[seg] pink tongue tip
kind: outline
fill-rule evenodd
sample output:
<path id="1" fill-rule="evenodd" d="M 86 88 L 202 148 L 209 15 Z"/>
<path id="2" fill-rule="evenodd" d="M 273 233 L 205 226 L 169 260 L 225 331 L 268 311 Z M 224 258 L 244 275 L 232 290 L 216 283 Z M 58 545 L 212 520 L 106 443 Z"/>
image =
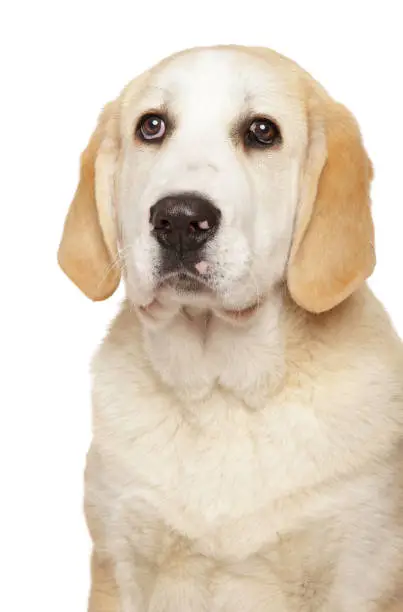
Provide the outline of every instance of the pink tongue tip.
<path id="1" fill-rule="evenodd" d="M 204 220 L 204 221 L 199 222 L 199 224 L 198 224 L 200 229 L 205 230 L 209 229 L 209 224 L 208 220 Z"/>
<path id="2" fill-rule="evenodd" d="M 201 274 L 206 274 L 209 266 L 207 262 L 203 261 L 201 261 L 196 264 L 195 265 L 196 270 Z"/>

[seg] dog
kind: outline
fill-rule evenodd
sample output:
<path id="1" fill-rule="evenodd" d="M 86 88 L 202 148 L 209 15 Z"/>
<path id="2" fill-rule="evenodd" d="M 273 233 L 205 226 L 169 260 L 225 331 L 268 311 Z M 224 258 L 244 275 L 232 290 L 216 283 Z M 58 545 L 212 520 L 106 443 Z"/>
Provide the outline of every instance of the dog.
<path id="1" fill-rule="evenodd" d="M 355 118 L 296 63 L 267 49 L 235 46 L 190 49 L 171 56 L 129 83 L 116 100 L 106 105 L 82 158 L 78 188 L 67 215 L 58 254 L 59 265 L 84 294 L 96 302 L 112 296 L 123 276 L 126 294 L 122 307 L 93 361 L 93 435 L 85 473 L 85 514 L 93 543 L 90 612 L 393 612 L 403 610 L 403 349 L 386 312 L 366 284 L 375 266 L 374 233 L 369 194 L 373 172 Z"/>

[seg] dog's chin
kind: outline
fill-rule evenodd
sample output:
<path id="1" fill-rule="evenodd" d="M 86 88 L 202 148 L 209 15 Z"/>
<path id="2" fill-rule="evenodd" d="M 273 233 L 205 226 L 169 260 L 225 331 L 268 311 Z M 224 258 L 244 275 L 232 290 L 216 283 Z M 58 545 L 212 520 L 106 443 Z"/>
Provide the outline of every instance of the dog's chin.
<path id="1" fill-rule="evenodd" d="M 148 303 L 139 307 L 140 314 L 149 323 L 166 323 L 181 311 L 187 312 L 189 308 L 193 313 L 208 311 L 230 324 L 242 325 L 250 321 L 258 312 L 264 300 L 260 297 L 254 296 L 245 297 L 234 302 L 227 290 L 225 298 L 216 291 L 213 282 L 209 282 L 206 278 L 199 277 L 184 270 L 180 270 L 161 276 L 155 287 L 152 298 Z"/>

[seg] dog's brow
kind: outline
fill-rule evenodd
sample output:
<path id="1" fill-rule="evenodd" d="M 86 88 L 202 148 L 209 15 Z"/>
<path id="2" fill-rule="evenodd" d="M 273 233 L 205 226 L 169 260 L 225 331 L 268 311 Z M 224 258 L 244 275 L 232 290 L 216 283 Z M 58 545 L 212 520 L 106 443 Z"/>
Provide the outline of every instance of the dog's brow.
<path id="1" fill-rule="evenodd" d="M 148 86 L 144 88 L 143 93 L 145 97 L 154 95 L 157 93 L 162 100 L 163 105 L 168 103 L 172 96 L 172 92 L 171 92 L 165 88 L 157 86 L 158 85 L 148 85 Z"/>

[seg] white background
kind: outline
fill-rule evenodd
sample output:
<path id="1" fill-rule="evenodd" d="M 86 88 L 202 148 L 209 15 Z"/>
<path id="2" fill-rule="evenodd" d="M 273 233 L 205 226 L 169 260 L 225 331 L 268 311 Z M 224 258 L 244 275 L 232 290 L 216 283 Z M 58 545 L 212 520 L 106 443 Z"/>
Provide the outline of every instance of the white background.
<path id="1" fill-rule="evenodd" d="M 116 95 L 127 81 L 167 54 L 184 47 L 231 42 L 269 46 L 297 60 L 357 115 L 376 172 L 373 197 L 377 236 L 378 266 L 371 284 L 388 309 L 401 335 L 403 331 L 402 262 L 403 258 L 402 145 L 402 74 L 403 48 L 398 1 L 289 1 L 249 0 L 225 2 L 204 0 L 137 2 L 69 1 L 10 3 L 0 17 L 1 73 L 1 211 L 0 234 L 1 264 L 1 394 L 0 450 L 1 454 L 0 522 L 1 606 L 2 611 L 80 612 L 86 609 L 89 543 L 82 514 L 82 472 L 90 435 L 89 360 L 116 309 L 121 293 L 105 303 L 91 304 L 57 268 L 56 253 L 64 217 L 76 185 L 79 154 L 86 144 L 101 106 Z"/>

